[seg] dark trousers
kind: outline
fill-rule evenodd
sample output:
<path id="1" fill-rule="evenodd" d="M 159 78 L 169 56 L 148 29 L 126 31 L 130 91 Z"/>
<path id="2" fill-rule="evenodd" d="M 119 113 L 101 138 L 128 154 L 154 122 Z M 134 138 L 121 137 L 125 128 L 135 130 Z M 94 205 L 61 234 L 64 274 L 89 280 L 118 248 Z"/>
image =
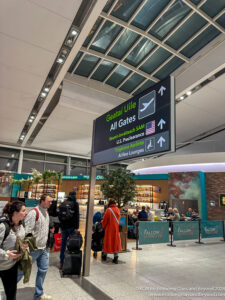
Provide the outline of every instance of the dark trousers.
<path id="1" fill-rule="evenodd" d="M 62 240 L 60 252 L 60 264 L 63 264 L 64 260 L 64 256 L 66 248 L 67 240 L 70 235 L 70 234 L 74 232 L 75 228 L 69 228 L 65 229 L 62 229 Z"/>
<path id="2" fill-rule="evenodd" d="M 17 262 L 13 267 L 7 270 L 0 271 L 0 276 L 2 280 L 7 300 L 16 300 L 17 282 L 17 269 L 18 267 Z"/>

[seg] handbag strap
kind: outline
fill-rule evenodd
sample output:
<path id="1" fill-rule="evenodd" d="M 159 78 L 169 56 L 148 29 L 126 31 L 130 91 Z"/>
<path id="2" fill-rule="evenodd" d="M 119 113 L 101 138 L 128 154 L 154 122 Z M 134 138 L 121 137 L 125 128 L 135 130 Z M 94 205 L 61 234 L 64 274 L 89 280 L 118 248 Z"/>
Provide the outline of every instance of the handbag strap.
<path id="1" fill-rule="evenodd" d="M 119 222 L 115 214 L 111 208 L 109 208 L 112 213 L 114 216 L 118 224 L 119 224 Z"/>

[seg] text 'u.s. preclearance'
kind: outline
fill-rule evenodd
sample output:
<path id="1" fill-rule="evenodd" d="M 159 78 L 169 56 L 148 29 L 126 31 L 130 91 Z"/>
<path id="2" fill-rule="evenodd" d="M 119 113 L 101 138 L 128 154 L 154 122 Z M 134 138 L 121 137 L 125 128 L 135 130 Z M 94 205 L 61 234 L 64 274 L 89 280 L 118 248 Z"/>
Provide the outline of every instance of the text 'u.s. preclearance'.
<path id="1" fill-rule="evenodd" d="M 97 165 L 145 156 L 150 156 L 158 153 L 162 153 L 170 151 L 174 151 L 175 147 L 174 100 L 174 79 L 170 77 L 153 86 L 140 94 L 132 98 L 103 115 L 95 120 L 92 161 L 93 165 Z"/>

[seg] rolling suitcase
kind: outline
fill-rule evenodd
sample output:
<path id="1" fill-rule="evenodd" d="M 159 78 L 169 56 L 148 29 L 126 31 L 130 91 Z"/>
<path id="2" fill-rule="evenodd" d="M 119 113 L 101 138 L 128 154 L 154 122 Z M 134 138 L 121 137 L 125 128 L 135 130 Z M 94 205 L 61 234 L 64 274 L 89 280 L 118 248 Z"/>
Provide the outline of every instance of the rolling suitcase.
<path id="1" fill-rule="evenodd" d="M 80 275 L 81 271 L 82 259 L 82 251 L 80 250 L 78 250 L 74 252 L 67 251 L 65 252 L 65 256 L 62 270 L 62 274 L 65 275 Z"/>

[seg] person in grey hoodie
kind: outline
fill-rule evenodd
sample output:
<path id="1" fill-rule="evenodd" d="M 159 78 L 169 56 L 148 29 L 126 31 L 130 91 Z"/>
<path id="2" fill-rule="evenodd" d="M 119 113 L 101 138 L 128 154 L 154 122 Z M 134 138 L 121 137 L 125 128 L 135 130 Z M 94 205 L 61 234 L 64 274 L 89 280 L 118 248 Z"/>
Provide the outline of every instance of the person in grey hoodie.
<path id="1" fill-rule="evenodd" d="M 25 206 L 23 202 L 19 201 L 16 201 L 7 203 L 3 210 L 3 215 L 0 220 L 0 277 L 2 280 L 7 300 L 16 300 L 17 282 L 17 259 L 22 255 L 19 253 L 17 253 L 16 246 L 16 241 L 17 235 L 23 241 L 25 236 L 25 231 L 22 222 L 27 214 Z"/>
<path id="2" fill-rule="evenodd" d="M 49 230 L 49 217 L 47 209 L 49 208 L 52 202 L 52 198 L 50 196 L 43 194 L 40 199 L 40 204 L 30 211 L 27 216 L 25 220 L 25 230 L 26 234 L 31 233 L 36 239 L 36 244 L 38 249 L 30 252 L 31 257 L 32 255 L 32 262 L 36 261 L 38 270 L 37 272 L 35 289 L 34 300 L 43 300 L 52 299 L 52 297 L 43 293 L 43 285 L 45 278 L 49 265 L 49 251 L 47 245 L 48 236 Z M 18 282 L 23 276 L 23 274 L 20 270 L 18 273 Z"/>

